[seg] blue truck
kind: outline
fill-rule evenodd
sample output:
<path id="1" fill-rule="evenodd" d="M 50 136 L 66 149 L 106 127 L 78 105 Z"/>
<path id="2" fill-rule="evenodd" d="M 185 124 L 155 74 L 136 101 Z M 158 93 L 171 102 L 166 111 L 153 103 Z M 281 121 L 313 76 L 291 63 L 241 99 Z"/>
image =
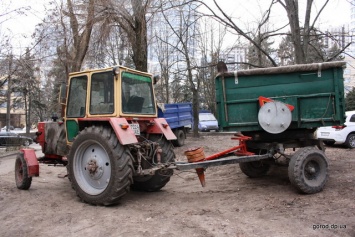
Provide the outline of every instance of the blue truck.
<path id="1" fill-rule="evenodd" d="M 192 108 L 192 103 L 182 103 L 164 104 L 158 103 L 158 117 L 165 118 L 175 135 L 176 135 L 177 139 L 172 141 L 173 145 L 179 147 L 183 146 L 186 138 L 186 134 L 191 127 L 193 123 Z"/>

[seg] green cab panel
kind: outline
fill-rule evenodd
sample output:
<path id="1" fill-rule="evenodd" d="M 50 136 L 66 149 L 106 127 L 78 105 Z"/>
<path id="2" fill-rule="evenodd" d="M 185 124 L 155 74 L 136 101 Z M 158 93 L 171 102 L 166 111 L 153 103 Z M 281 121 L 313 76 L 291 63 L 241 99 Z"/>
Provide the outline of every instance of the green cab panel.
<path id="1" fill-rule="evenodd" d="M 66 120 L 66 126 L 67 136 L 67 140 L 70 142 L 72 142 L 77 135 L 79 131 L 79 126 L 76 120 Z"/>
<path id="2" fill-rule="evenodd" d="M 216 89 L 216 97 L 217 113 L 219 124 L 223 131 L 259 131 L 263 130 L 259 124 L 258 117 L 258 113 L 260 108 L 259 101 L 260 96 L 265 97 L 294 106 L 292 113 L 292 120 L 289 129 L 301 129 L 315 128 L 323 126 L 337 125 L 344 122 L 345 108 L 343 73 L 345 62 L 331 62 L 329 63 L 309 64 L 286 66 L 270 68 L 246 70 L 235 72 L 227 72 L 219 74 L 215 77 Z"/>

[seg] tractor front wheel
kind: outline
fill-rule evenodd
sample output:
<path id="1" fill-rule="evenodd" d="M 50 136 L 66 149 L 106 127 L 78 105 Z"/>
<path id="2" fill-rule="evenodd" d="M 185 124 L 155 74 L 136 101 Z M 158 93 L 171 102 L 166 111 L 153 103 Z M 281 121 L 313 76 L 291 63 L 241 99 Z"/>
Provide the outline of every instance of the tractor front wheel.
<path id="1" fill-rule="evenodd" d="M 122 196 L 129 192 L 130 186 L 132 182 L 133 167 L 129 149 L 120 144 L 113 130 L 108 127 L 97 127 L 93 126 L 86 128 L 77 135 L 70 150 L 68 157 L 68 166 L 69 178 L 78 196 L 85 202 L 95 205 L 109 205 L 116 204 Z"/>

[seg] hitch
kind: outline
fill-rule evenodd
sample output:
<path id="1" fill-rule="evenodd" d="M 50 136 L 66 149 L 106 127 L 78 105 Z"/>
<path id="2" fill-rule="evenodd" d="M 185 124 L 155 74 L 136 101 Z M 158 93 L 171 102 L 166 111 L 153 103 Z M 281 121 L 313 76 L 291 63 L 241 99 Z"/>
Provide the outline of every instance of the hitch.
<path id="1" fill-rule="evenodd" d="M 176 164 L 176 168 L 179 170 L 185 170 L 194 168 L 199 178 L 202 187 L 205 187 L 205 177 L 204 172 L 207 167 L 214 166 L 229 164 L 234 163 L 249 162 L 269 158 L 270 156 L 269 154 L 259 155 L 255 155 L 254 153 L 247 151 L 246 141 L 252 139 L 251 137 L 245 136 L 241 134 L 237 133 L 230 139 L 239 141 L 239 145 L 207 157 L 206 158 L 202 147 L 192 148 L 184 152 L 185 156 L 187 157 L 188 163 L 178 162 Z M 235 157 L 219 159 L 228 156 L 233 156 Z"/>

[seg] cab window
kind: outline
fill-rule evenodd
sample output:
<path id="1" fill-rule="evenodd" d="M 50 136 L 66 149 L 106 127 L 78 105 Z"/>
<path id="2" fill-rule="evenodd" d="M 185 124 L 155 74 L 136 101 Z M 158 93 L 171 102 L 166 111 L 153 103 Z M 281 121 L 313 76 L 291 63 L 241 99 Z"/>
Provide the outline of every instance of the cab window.
<path id="1" fill-rule="evenodd" d="M 91 78 L 90 104 L 90 114 L 112 114 L 114 111 L 114 78 L 113 74 L 110 70 L 109 72 L 94 73 Z"/>
<path id="2" fill-rule="evenodd" d="M 75 77 L 71 78 L 70 83 L 69 93 L 67 105 L 67 111 L 66 116 L 69 117 L 83 117 L 85 116 L 86 106 L 87 84 L 87 76 L 82 76 L 78 77 Z"/>

